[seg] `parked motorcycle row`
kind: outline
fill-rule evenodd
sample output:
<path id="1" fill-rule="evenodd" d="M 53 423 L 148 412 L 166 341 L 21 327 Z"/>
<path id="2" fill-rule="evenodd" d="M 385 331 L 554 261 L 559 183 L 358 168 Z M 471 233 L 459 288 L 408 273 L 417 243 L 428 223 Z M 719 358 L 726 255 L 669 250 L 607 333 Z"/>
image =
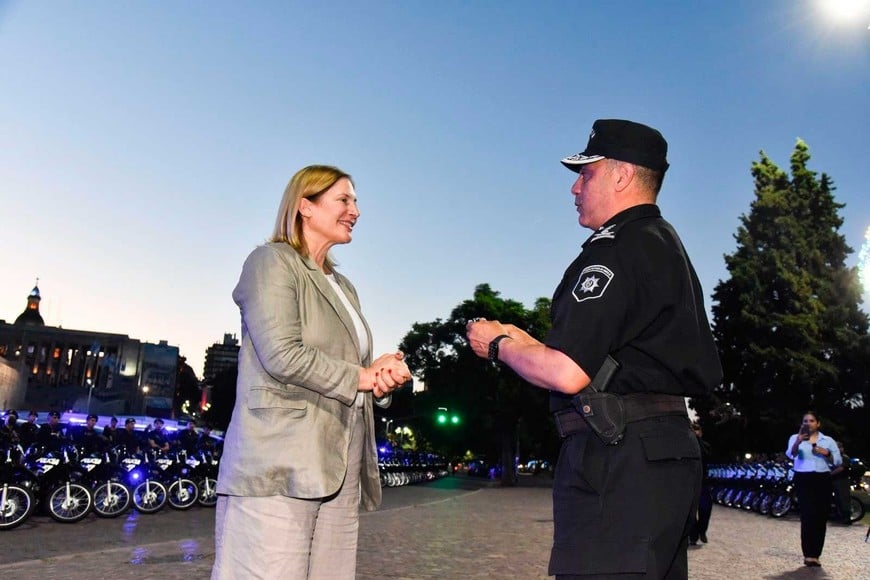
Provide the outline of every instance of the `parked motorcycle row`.
<path id="1" fill-rule="evenodd" d="M 799 510 L 793 479 L 794 474 L 791 461 L 765 461 L 750 463 L 710 464 L 707 473 L 710 481 L 713 499 L 721 505 L 781 518 L 793 510 Z M 852 492 L 850 496 L 850 520 L 854 522 L 863 518 L 865 514 L 864 504 L 855 492 L 860 487 L 865 468 L 861 461 L 853 459 L 848 471 Z M 836 515 L 838 510 L 832 493 L 832 516 Z"/>
<path id="2" fill-rule="evenodd" d="M 122 445 L 104 451 L 87 453 L 70 441 L 55 446 L 33 445 L 26 449 L 17 444 L 0 452 L 0 530 L 10 530 L 22 524 L 39 508 L 57 522 L 72 523 L 82 520 L 92 512 L 98 517 L 107 518 L 119 517 L 132 509 L 144 514 L 155 513 L 167 507 L 178 510 L 186 510 L 197 504 L 212 508 L 217 502 L 216 490 L 219 456 L 206 450 L 189 453 L 185 451 L 131 453 Z M 449 474 L 447 461 L 439 455 L 398 451 L 379 451 L 379 465 L 382 486 L 393 487 L 434 480 Z"/>
<path id="3" fill-rule="evenodd" d="M 186 510 L 197 504 L 212 508 L 217 502 L 216 485 L 218 457 L 206 450 L 189 453 L 185 451 L 131 453 L 123 445 L 102 451 L 86 453 L 70 441 L 51 446 L 36 444 L 24 449 L 19 444 L 9 447 L 0 454 L 0 530 L 9 530 L 21 525 L 39 508 L 57 522 L 72 523 L 82 520 L 93 511 L 97 517 L 116 518 L 133 508 L 142 513 L 155 513 L 167 506 L 179 510 Z"/>
<path id="4" fill-rule="evenodd" d="M 399 451 L 386 451 L 381 449 L 378 453 L 381 487 L 395 487 L 437 479 L 449 475 L 449 467 L 445 458 L 437 454 Z"/>

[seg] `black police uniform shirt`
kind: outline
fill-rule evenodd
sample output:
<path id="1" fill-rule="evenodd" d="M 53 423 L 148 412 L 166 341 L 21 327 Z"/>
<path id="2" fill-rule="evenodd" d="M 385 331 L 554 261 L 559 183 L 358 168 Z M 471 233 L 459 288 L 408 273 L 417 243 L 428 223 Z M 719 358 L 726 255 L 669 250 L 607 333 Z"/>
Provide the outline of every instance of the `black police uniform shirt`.
<path id="1" fill-rule="evenodd" d="M 691 396 L 707 395 L 721 381 L 722 371 L 704 307 L 702 291 L 695 272 L 676 232 L 662 217 L 657 205 L 645 204 L 624 210 L 596 230 L 583 244 L 581 253 L 568 268 L 554 294 L 551 309 L 551 328 L 544 343 L 570 357 L 592 378 L 610 353 L 621 365 L 607 391 L 622 394 L 644 392 Z M 570 396 L 553 392 L 550 402 L 552 412 L 569 406 Z"/>
<path id="2" fill-rule="evenodd" d="M 106 441 L 100 433 L 94 428 L 89 428 L 85 425 L 78 433 L 74 441 L 83 447 L 84 452 L 102 451 Z"/>

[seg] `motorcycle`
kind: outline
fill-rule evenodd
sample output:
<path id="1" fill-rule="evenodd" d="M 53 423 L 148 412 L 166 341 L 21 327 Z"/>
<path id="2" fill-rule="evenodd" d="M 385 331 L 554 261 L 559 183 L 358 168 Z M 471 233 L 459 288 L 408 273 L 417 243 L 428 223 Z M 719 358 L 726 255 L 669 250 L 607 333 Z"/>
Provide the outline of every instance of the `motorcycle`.
<path id="1" fill-rule="evenodd" d="M 98 517 L 109 518 L 119 517 L 129 509 L 132 503 L 132 492 L 124 482 L 125 471 L 117 465 L 118 450 L 114 449 L 110 451 L 93 451 L 81 459 L 79 464 L 84 474 L 84 480 L 90 487 L 94 502 L 94 511 Z"/>
<path id="2" fill-rule="evenodd" d="M 153 468 L 146 455 L 134 453 L 126 449 L 119 455 L 119 464 L 126 476 L 126 483 L 132 490 L 132 501 L 136 510 L 144 514 L 150 514 L 158 512 L 166 504 L 168 493 L 166 488 L 159 480 L 158 475 Z"/>
<path id="3" fill-rule="evenodd" d="M 186 464 L 190 467 L 189 475 L 196 483 L 198 490 L 198 495 L 197 502 L 204 507 L 214 507 L 217 502 L 217 492 L 216 492 L 218 468 L 219 462 L 215 454 L 206 450 L 200 450 L 189 455 L 186 460 Z"/>
<path id="4" fill-rule="evenodd" d="M 36 504 L 36 500 L 33 490 L 34 483 L 32 474 L 26 473 L 20 462 L 25 452 L 19 444 L 7 448 L 3 454 L 4 459 L 0 467 L 0 530 L 10 530 L 24 523 L 32 514 Z"/>
<path id="5" fill-rule="evenodd" d="M 167 490 L 167 499 L 170 507 L 179 510 L 186 510 L 191 508 L 197 501 L 199 493 L 197 484 L 187 476 L 191 468 L 182 460 L 186 452 L 180 451 L 159 453 L 154 457 L 154 462 L 158 470 L 157 472 Z"/>
<path id="6" fill-rule="evenodd" d="M 40 503 L 46 508 L 51 518 L 63 523 L 73 523 L 84 519 L 93 508 L 93 498 L 88 487 L 82 483 L 83 477 L 76 460 L 78 452 L 74 445 L 66 442 L 49 451 L 44 445 L 31 446 L 26 453 L 24 461 L 26 467 L 36 475 Z"/>

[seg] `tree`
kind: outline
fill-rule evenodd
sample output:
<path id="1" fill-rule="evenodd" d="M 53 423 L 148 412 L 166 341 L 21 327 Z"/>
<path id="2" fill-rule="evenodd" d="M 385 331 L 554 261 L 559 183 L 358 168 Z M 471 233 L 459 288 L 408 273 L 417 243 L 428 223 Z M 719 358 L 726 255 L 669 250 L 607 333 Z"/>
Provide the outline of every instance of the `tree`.
<path id="1" fill-rule="evenodd" d="M 502 298 L 485 283 L 475 289 L 473 298 L 458 305 L 447 320 L 438 319 L 427 323 L 415 323 L 400 346 L 413 373 L 424 381 L 428 391 L 415 396 L 413 414 L 418 417 L 417 430 L 440 451 L 454 457 L 462 455 L 469 448 L 502 464 L 502 484 L 513 485 L 514 455 L 518 443 L 538 455 L 551 457 L 558 441 L 547 411 L 548 398 L 545 391 L 532 387 L 506 366 L 492 364 L 477 357 L 466 344 L 465 329 L 468 320 L 479 317 L 511 323 L 525 329 L 533 336 L 541 338 L 549 327 L 549 299 L 539 298 L 532 310 L 527 310 L 518 302 Z M 438 427 L 434 420 L 438 407 L 443 407 L 462 416 L 462 422 L 456 427 Z"/>
<path id="2" fill-rule="evenodd" d="M 824 173 L 820 178 L 806 167 L 810 157 L 807 145 L 799 139 L 791 156 L 791 178 L 761 151 L 760 160 L 752 165 L 756 194 L 748 216 L 743 215 L 736 236 L 737 250 L 724 258 L 731 278 L 718 282 L 713 295 L 713 328 L 724 370 L 723 384 L 716 390 L 717 404 L 695 402 L 709 435 L 726 436 L 742 446 L 734 451 L 752 450 L 763 451 L 784 449 L 787 436 L 796 431 L 801 415 L 809 408 L 822 414 L 824 430 L 838 438 L 847 438 L 849 448 L 857 445 L 863 434 L 846 432 L 844 426 L 861 416 L 866 417 L 867 373 L 869 347 L 867 317 L 858 307 L 862 299 L 856 269 L 845 267 L 845 259 L 852 251 L 838 231 L 843 222 L 838 212 L 845 206 L 834 201 L 832 180 Z"/>

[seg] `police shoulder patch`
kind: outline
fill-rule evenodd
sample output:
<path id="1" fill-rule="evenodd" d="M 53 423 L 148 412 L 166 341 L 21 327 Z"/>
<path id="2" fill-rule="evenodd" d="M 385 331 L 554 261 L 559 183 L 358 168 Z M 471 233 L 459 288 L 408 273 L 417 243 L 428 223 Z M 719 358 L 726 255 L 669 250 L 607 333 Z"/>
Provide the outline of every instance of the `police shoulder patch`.
<path id="1" fill-rule="evenodd" d="M 608 268 L 602 265 L 590 265 L 583 269 L 580 274 L 578 281 L 572 291 L 573 296 L 577 302 L 581 302 L 602 297 L 614 276 L 614 273 Z"/>

